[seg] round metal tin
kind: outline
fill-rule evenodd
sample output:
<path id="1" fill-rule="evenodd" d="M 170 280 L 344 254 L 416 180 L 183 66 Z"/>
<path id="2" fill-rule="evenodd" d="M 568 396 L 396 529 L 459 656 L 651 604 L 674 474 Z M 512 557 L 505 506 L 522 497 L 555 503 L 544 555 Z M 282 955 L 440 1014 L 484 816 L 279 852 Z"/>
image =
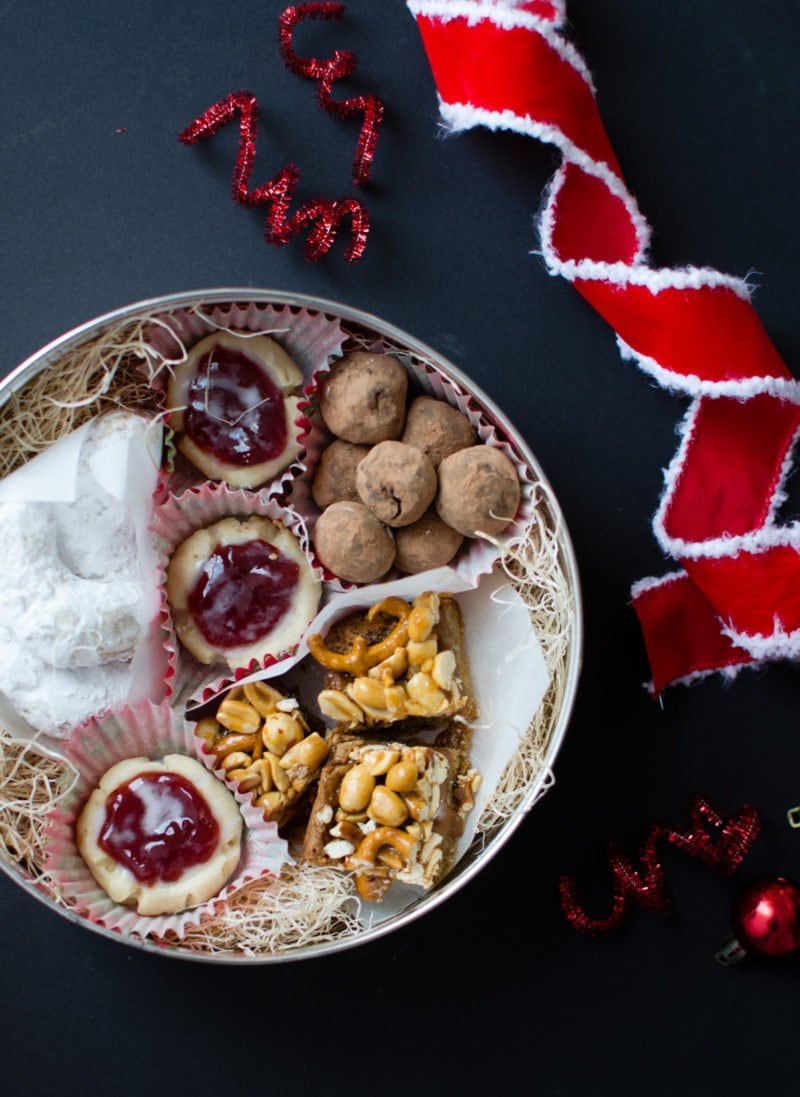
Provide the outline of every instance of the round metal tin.
<path id="1" fill-rule="evenodd" d="M 414 337 L 375 316 L 330 300 L 269 289 L 221 288 L 172 294 L 134 303 L 81 324 L 41 348 L 0 381 L 0 406 L 37 374 L 55 365 L 64 354 L 101 334 L 108 327 L 119 322 L 196 306 L 235 303 L 284 305 L 321 312 L 353 324 L 391 342 L 428 361 L 467 392 L 510 439 L 544 489 L 541 505 L 547 508 L 548 525 L 556 532 L 560 564 L 572 595 L 573 606 L 562 700 L 549 735 L 538 774 L 515 813 L 479 842 L 474 842 L 441 884 L 396 915 L 351 938 L 305 946 L 257 957 L 231 953 L 202 953 L 175 945 L 168 947 L 152 940 L 126 937 L 91 922 L 49 897 L 19 868 L 0 858 L 0 869 L 29 894 L 66 919 L 100 935 L 149 952 L 203 962 L 257 964 L 293 961 L 343 951 L 400 929 L 441 904 L 467 884 L 506 843 L 553 780 L 553 767 L 569 723 L 579 680 L 583 646 L 583 616 L 579 576 L 573 545 L 555 493 L 536 457 L 504 412 L 453 363 Z"/>

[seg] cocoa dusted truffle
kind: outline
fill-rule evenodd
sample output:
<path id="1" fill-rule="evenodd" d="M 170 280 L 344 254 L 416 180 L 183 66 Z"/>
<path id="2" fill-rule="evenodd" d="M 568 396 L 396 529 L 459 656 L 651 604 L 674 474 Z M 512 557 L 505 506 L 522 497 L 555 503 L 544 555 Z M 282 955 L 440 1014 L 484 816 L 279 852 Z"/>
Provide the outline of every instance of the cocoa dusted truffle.
<path id="1" fill-rule="evenodd" d="M 371 444 L 398 437 L 402 433 L 405 420 L 408 377 L 404 367 L 392 357 L 364 352 L 353 352 L 336 363 L 322 383 L 320 398 L 320 411 L 325 424 L 337 437 L 356 444 Z"/>
<path id="2" fill-rule="evenodd" d="M 476 445 L 478 440 L 476 431 L 465 414 L 441 400 L 422 395 L 415 398 L 409 407 L 404 431 L 401 439 L 404 443 L 414 446 L 427 455 L 437 469 L 444 457 L 459 450 Z"/>
<path id="3" fill-rule="evenodd" d="M 322 512 L 316 523 L 314 534 L 314 545 L 320 561 L 337 577 L 353 583 L 370 583 L 380 578 L 391 568 L 395 555 L 395 544 L 392 532 L 384 525 L 360 502 L 341 501 L 332 504 Z"/>
<path id="4" fill-rule="evenodd" d="M 312 494 L 315 502 L 322 509 L 335 502 L 344 500 L 359 501 L 355 480 L 356 467 L 369 451 L 369 447 L 354 444 L 337 439 L 323 451 L 313 479 Z"/>
<path id="5" fill-rule="evenodd" d="M 437 485 L 436 472 L 430 460 L 415 447 L 396 441 L 387 440 L 373 447 L 359 464 L 356 473 L 356 486 L 361 500 L 378 519 L 393 527 L 406 526 L 418 520 L 428 508 L 436 495 Z"/>
<path id="6" fill-rule="evenodd" d="M 479 445 L 455 452 L 444 459 L 439 468 L 439 492 L 435 504 L 439 515 L 446 523 L 466 536 L 473 537 L 480 532 L 492 536 L 500 533 L 514 518 L 521 498 L 521 489 L 515 467 L 501 450 L 484 445 Z"/>
<path id="7" fill-rule="evenodd" d="M 419 521 L 396 531 L 396 552 L 395 565 L 401 571 L 408 574 L 415 574 L 428 570 L 444 566 L 450 562 L 463 542 L 463 535 L 442 521 L 434 511 L 428 511 Z"/>

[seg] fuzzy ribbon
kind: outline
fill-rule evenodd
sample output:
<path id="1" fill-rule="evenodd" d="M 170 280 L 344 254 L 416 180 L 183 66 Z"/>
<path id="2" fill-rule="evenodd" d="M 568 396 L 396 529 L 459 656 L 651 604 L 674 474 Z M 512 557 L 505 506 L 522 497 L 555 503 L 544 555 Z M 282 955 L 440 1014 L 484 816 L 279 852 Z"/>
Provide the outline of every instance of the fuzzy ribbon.
<path id="1" fill-rule="evenodd" d="M 800 388 L 776 351 L 753 308 L 747 283 L 708 268 L 658 269 L 648 262 L 649 227 L 624 181 L 597 108 L 591 76 L 582 57 L 563 35 L 564 0 L 407 0 L 422 37 L 437 86 L 443 125 L 456 132 L 480 125 L 522 133 L 557 146 L 563 159 L 547 190 L 539 223 L 540 251 L 550 273 L 566 278 L 615 330 L 619 351 L 664 387 L 691 398 L 677 452 L 665 474 L 665 490 L 652 524 L 662 550 L 680 564 L 678 571 L 636 583 L 631 591 L 651 666 L 653 695 L 675 682 L 689 682 L 717 670 L 732 678 L 743 666 L 800 655 L 800 527 L 775 522 L 800 423 Z"/>

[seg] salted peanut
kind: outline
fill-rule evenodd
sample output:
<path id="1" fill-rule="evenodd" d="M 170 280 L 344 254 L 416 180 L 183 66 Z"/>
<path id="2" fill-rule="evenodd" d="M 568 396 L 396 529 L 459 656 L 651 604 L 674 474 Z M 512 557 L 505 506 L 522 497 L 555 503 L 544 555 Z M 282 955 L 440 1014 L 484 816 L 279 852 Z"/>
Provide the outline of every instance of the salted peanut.
<path id="1" fill-rule="evenodd" d="M 200 720 L 195 727 L 195 734 L 200 738 L 204 740 L 208 746 L 213 747 L 220 733 L 220 726 L 216 720 L 212 717 L 207 717 Z"/>
<path id="2" fill-rule="evenodd" d="M 264 814 L 264 818 L 268 820 L 283 811 L 286 805 L 286 800 L 284 795 L 279 792 L 273 791 L 269 791 L 258 797 L 254 802 L 256 806 L 263 809 Z"/>
<path id="3" fill-rule="evenodd" d="M 406 685 L 407 692 L 412 699 L 424 707 L 429 714 L 434 715 L 445 710 L 448 705 L 448 700 L 445 694 L 435 684 L 430 676 L 422 672 L 418 672 L 409 679 Z"/>
<path id="4" fill-rule="evenodd" d="M 234 751 L 222 760 L 222 768 L 227 773 L 238 768 L 242 767 L 246 769 L 250 764 L 251 760 L 250 756 L 242 751 Z"/>
<path id="5" fill-rule="evenodd" d="M 265 760 L 269 768 L 272 781 L 277 791 L 284 793 L 291 787 L 291 780 L 285 769 L 281 766 L 281 761 L 276 754 L 268 754 Z"/>
<path id="6" fill-rule="evenodd" d="M 368 816 L 366 810 L 353 813 L 345 812 L 340 806 L 336 812 L 337 825 L 347 824 L 359 826 L 364 823 L 368 822 Z M 358 831 L 361 835 L 364 832 Z"/>
<path id="7" fill-rule="evenodd" d="M 233 733 L 222 738 L 214 745 L 214 752 L 219 760 L 222 761 L 234 752 L 245 752 L 247 755 L 251 753 L 255 744 L 256 736 L 252 734 L 245 734 Z"/>
<path id="8" fill-rule="evenodd" d="M 363 765 L 356 765 L 345 774 L 339 789 L 339 805 L 347 812 L 354 813 L 363 811 L 369 805 L 376 783 L 374 778 Z"/>
<path id="9" fill-rule="evenodd" d="M 388 658 L 368 670 L 368 677 L 377 678 L 386 683 L 399 679 L 406 673 L 408 666 L 408 653 L 406 647 L 398 647 Z"/>
<path id="10" fill-rule="evenodd" d="M 317 700 L 322 714 L 338 722 L 356 723 L 362 721 L 363 713 L 359 706 L 340 690 L 324 690 L 319 693 Z"/>
<path id="11" fill-rule="evenodd" d="M 439 620 L 439 610 L 440 602 L 439 595 L 433 592 L 427 592 L 415 598 L 408 620 L 408 636 L 413 641 L 425 641 Z"/>
<path id="12" fill-rule="evenodd" d="M 395 684 L 386 687 L 386 702 L 388 710 L 392 716 L 402 715 L 406 710 L 407 706 L 408 696 L 403 686 L 399 684 Z"/>
<path id="13" fill-rule="evenodd" d="M 355 845 L 349 841 L 342 839 L 336 839 L 327 843 L 323 848 L 324 853 L 332 860 L 338 860 L 350 855 L 355 852 Z"/>
<path id="14" fill-rule="evenodd" d="M 396 762 L 388 771 L 385 778 L 386 788 L 396 792 L 411 792 L 417 784 L 417 768 L 415 764 L 407 760 Z"/>
<path id="15" fill-rule="evenodd" d="M 367 811 L 369 817 L 381 825 L 399 828 L 408 817 L 408 809 L 400 796 L 384 785 L 377 784 L 374 788 Z"/>
<path id="16" fill-rule="evenodd" d="M 441 863 L 443 859 L 443 849 L 436 849 L 431 855 L 427 862 L 425 862 L 424 879 L 426 886 L 430 886 L 438 874 Z"/>
<path id="17" fill-rule="evenodd" d="M 301 741 L 304 736 L 304 730 L 295 718 L 287 713 L 276 711 L 266 716 L 261 734 L 264 745 L 269 752 L 281 756 L 290 748 Z"/>
<path id="18" fill-rule="evenodd" d="M 272 767 L 269 760 L 271 756 L 257 760 L 249 767 L 249 771 L 257 775 L 259 780 L 259 786 L 262 792 L 271 791 L 273 787 Z"/>
<path id="19" fill-rule="evenodd" d="M 243 686 L 244 694 L 250 704 L 262 716 L 266 716 L 275 711 L 284 699 L 281 693 L 273 687 L 264 682 L 252 682 Z"/>
<path id="20" fill-rule="evenodd" d="M 292 783 L 305 780 L 309 774 L 315 773 L 322 765 L 327 757 L 330 747 L 318 733 L 312 733 L 290 748 L 280 759 L 280 765 L 287 773 Z"/>
<path id="21" fill-rule="evenodd" d="M 218 722 L 224 727 L 231 731 L 252 734 L 258 731 L 261 725 L 261 717 L 258 711 L 248 703 L 233 699 L 229 695 L 222 701 L 216 715 Z"/>
<path id="22" fill-rule="evenodd" d="M 357 677 L 348 688 L 348 693 L 359 706 L 383 711 L 387 711 L 386 696 L 386 690 L 382 682 L 373 678 L 365 677 Z"/>
<path id="23" fill-rule="evenodd" d="M 243 793 L 252 791 L 257 788 L 261 788 L 262 783 L 260 774 L 249 768 L 238 768 L 227 772 L 228 779 L 237 782 L 239 791 Z"/>
<path id="24" fill-rule="evenodd" d="M 352 843 L 354 848 L 359 844 L 363 837 L 363 832 L 355 821 L 343 818 L 337 821 L 336 825 L 332 827 L 330 832 L 333 837 L 343 839 Z"/>
<path id="25" fill-rule="evenodd" d="M 455 655 L 452 651 L 446 650 L 438 653 L 433 660 L 433 665 L 430 672 L 432 680 L 443 690 L 448 691 L 452 688 L 456 665 Z"/>
<path id="26" fill-rule="evenodd" d="M 400 758 L 400 754 L 398 750 L 382 749 L 376 749 L 365 753 L 362 758 L 362 763 L 370 774 L 375 777 L 381 776 L 385 775 L 388 771 Z"/>
<path id="27" fill-rule="evenodd" d="M 415 822 L 423 822 L 429 818 L 430 808 L 428 801 L 421 795 L 417 792 L 413 791 L 403 796 L 403 800 L 410 816 Z"/>
<path id="28" fill-rule="evenodd" d="M 408 664 L 412 666 L 421 667 L 428 661 L 432 661 L 436 657 L 438 650 L 437 640 L 433 637 L 426 640 L 419 642 L 410 641 L 407 647 Z"/>

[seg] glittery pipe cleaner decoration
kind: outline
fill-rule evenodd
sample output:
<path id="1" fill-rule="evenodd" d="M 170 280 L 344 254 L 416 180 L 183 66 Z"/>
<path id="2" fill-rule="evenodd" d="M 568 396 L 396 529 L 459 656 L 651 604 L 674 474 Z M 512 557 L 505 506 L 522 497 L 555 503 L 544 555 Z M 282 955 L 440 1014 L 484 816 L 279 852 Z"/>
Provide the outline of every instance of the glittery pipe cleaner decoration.
<path id="1" fill-rule="evenodd" d="M 232 93 L 208 109 L 178 135 L 182 144 L 192 145 L 210 137 L 239 114 L 240 141 L 232 181 L 232 195 L 235 202 L 250 207 L 267 207 L 265 238 L 267 242 L 281 247 L 310 225 L 304 254 L 309 261 L 317 261 L 332 248 L 342 219 L 350 216 L 351 238 L 344 255 L 346 262 L 355 262 L 363 255 L 369 230 L 369 214 L 364 204 L 356 198 L 331 199 L 317 198 L 307 201 L 289 218 L 288 214 L 299 180 L 299 169 L 293 164 L 284 165 L 268 182 L 250 190 L 249 183 L 256 153 L 258 105 L 255 95 L 245 90 Z"/>
<path id="2" fill-rule="evenodd" d="M 295 27 L 307 19 L 340 20 L 345 12 L 345 4 L 324 2 L 293 5 L 285 9 L 279 18 L 279 46 L 286 65 L 294 73 L 318 81 L 318 99 L 324 110 L 338 118 L 346 119 L 359 115 L 363 116 L 353 163 L 353 183 L 358 186 L 365 186 L 369 180 L 380 126 L 384 115 L 384 103 L 374 95 L 358 96 L 339 101 L 332 99 L 332 88 L 335 81 L 352 75 L 357 67 L 357 58 L 353 51 L 336 49 L 328 60 L 300 57 L 293 48 L 292 38 Z"/>
<path id="3" fill-rule="evenodd" d="M 669 901 L 658 851 L 659 842 L 666 841 L 692 856 L 698 857 L 706 865 L 727 875 L 734 872 L 757 838 L 760 828 L 760 814 L 753 806 L 745 805 L 737 815 L 726 819 L 704 797 L 696 796 L 691 801 L 688 824 L 675 830 L 656 823 L 648 828 L 639 850 L 639 868 L 617 843 L 609 843 L 607 849 L 609 865 L 613 880 L 613 894 L 610 914 L 604 918 L 594 918 L 585 911 L 578 898 L 577 884 L 573 876 L 565 875 L 558 880 L 562 908 L 569 923 L 577 931 L 594 936 L 607 934 L 623 925 L 636 902 L 649 910 L 665 912 Z"/>

